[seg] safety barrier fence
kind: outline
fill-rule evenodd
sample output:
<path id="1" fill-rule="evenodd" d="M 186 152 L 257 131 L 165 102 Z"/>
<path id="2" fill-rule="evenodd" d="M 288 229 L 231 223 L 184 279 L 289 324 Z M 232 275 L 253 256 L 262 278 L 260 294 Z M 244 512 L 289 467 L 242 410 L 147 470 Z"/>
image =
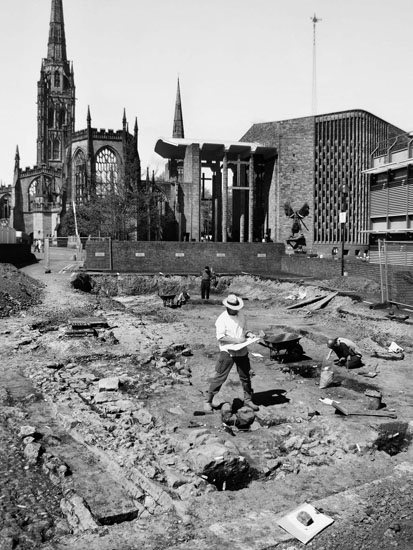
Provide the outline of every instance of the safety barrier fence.
<path id="1" fill-rule="evenodd" d="M 370 251 L 370 264 L 379 264 L 380 270 L 380 280 L 382 301 L 389 301 L 399 305 L 413 307 L 413 242 L 407 241 L 393 241 L 379 240 L 377 249 Z"/>

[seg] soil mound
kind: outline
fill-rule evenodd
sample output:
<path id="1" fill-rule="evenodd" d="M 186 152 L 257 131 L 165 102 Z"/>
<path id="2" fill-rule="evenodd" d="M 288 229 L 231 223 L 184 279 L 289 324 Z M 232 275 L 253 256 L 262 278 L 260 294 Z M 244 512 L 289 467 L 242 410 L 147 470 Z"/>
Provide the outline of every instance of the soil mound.
<path id="1" fill-rule="evenodd" d="M 314 281 L 321 286 L 331 288 L 335 288 L 339 289 L 343 291 L 350 291 L 359 292 L 362 296 L 369 295 L 380 294 L 380 284 L 372 280 L 368 279 L 364 277 L 349 276 L 347 277 L 336 277 L 331 279 L 319 281 Z"/>
<path id="2" fill-rule="evenodd" d="M 44 286 L 43 284 L 22 273 L 12 265 L 8 264 L 0 264 L 0 317 L 6 317 L 28 308 L 30 306 L 39 303 L 41 298 L 41 291 Z"/>

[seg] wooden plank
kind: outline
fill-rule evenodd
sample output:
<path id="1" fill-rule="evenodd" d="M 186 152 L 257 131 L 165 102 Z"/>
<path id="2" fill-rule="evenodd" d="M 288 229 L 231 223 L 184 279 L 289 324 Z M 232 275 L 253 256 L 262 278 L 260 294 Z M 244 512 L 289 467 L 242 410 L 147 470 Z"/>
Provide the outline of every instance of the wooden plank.
<path id="1" fill-rule="evenodd" d="M 312 306 L 308 308 L 309 310 L 314 311 L 322 308 L 336 296 L 338 295 L 338 291 L 332 293 L 323 299 L 317 302 Z"/>
<path id="2" fill-rule="evenodd" d="M 321 296 L 319 296 L 300 301 L 287 307 L 286 309 L 290 310 L 291 309 L 299 308 L 301 307 L 315 302 L 321 300 L 327 296 L 325 295 Z"/>
<path id="3" fill-rule="evenodd" d="M 349 411 L 343 406 L 334 401 L 333 400 L 332 406 L 338 411 L 342 414 L 346 416 L 364 416 L 387 417 L 394 419 L 398 416 L 394 413 L 383 411 L 382 412 L 378 411 Z"/>

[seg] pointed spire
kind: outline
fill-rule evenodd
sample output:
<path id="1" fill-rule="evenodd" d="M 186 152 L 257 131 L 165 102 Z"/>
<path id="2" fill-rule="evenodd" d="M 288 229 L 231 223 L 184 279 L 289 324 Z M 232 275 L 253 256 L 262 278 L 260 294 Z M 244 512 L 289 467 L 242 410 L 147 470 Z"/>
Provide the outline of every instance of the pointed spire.
<path id="1" fill-rule="evenodd" d="M 67 62 L 65 31 L 64 25 L 63 8 L 62 0 L 52 0 L 51 9 L 51 13 L 48 46 L 48 53 L 47 58 L 51 60 L 63 62 Z"/>
<path id="2" fill-rule="evenodd" d="M 19 169 L 20 163 L 20 159 L 19 148 L 17 144 L 16 148 L 15 159 L 15 171 Z"/>
<path id="3" fill-rule="evenodd" d="M 134 134 L 135 138 L 137 138 L 138 134 L 138 121 L 137 117 L 135 117 Z"/>
<path id="4" fill-rule="evenodd" d="M 123 126 L 123 130 L 126 130 L 127 128 L 127 121 L 126 114 L 126 110 L 124 107 L 123 116 L 122 122 Z"/>
<path id="5" fill-rule="evenodd" d="M 91 123 L 91 117 L 90 110 L 90 106 L 88 106 L 87 115 L 87 126 L 90 127 Z"/>
<path id="6" fill-rule="evenodd" d="M 180 87 L 179 76 L 178 78 L 177 87 L 177 91 L 175 109 L 175 113 L 173 127 L 173 136 L 171 137 L 178 138 L 184 138 L 184 130 L 182 110 L 181 101 Z"/>

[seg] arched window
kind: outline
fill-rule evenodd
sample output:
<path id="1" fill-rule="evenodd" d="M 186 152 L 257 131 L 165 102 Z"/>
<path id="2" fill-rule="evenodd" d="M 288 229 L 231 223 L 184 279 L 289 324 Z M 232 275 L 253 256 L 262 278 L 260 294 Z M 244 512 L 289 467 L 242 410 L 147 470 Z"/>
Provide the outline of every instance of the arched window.
<path id="1" fill-rule="evenodd" d="M 28 190 L 28 203 L 29 211 L 31 211 L 39 209 L 43 203 L 42 191 L 41 186 L 41 182 L 39 178 L 31 183 Z"/>
<path id="2" fill-rule="evenodd" d="M 119 167 L 116 155 L 110 148 L 103 148 L 97 153 L 95 162 L 96 184 L 96 194 L 99 196 L 104 196 L 111 192 L 116 191 L 119 175 Z"/>
<path id="3" fill-rule="evenodd" d="M 60 87 L 60 74 L 58 70 L 56 70 L 54 74 L 54 86 L 56 87 Z"/>
<path id="4" fill-rule="evenodd" d="M 73 163 L 74 180 L 75 194 L 75 200 L 77 204 L 81 204 L 87 200 L 87 191 L 86 168 L 86 158 L 84 152 L 80 149 L 75 155 Z"/>
<path id="5" fill-rule="evenodd" d="M 11 211 L 10 204 L 11 198 L 9 194 L 5 194 L 0 200 L 0 219 L 9 219 L 10 217 L 10 209 Z"/>
<path id="6" fill-rule="evenodd" d="M 54 109 L 51 105 L 48 110 L 48 119 L 47 123 L 49 128 L 53 128 L 54 126 Z"/>
<path id="7" fill-rule="evenodd" d="M 59 128 L 62 128 L 64 125 L 66 121 L 66 112 L 64 107 L 61 107 L 60 111 L 59 109 Z"/>
<path id="8" fill-rule="evenodd" d="M 53 160 L 59 160 L 60 158 L 60 141 L 58 138 L 54 138 L 53 141 L 53 154 L 52 156 Z"/>

